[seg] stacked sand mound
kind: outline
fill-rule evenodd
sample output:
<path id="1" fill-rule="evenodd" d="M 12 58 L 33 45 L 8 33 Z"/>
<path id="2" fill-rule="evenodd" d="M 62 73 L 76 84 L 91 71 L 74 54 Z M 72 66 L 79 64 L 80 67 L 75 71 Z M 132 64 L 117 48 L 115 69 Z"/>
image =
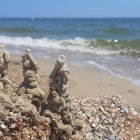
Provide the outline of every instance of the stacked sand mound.
<path id="1" fill-rule="evenodd" d="M 70 96 L 67 91 L 69 78 L 69 70 L 67 66 L 65 56 L 60 56 L 56 62 L 55 66 L 49 77 L 50 79 L 49 87 L 49 91 L 46 93 L 40 88 L 39 83 L 40 75 L 39 77 L 38 70 L 39 68 L 37 63 L 31 54 L 31 50 L 27 49 L 22 57 L 23 75 L 24 79 L 16 91 L 15 86 L 17 87 L 17 85 L 9 80 L 7 73 L 9 60 L 9 56 L 4 48 L 0 48 L 0 64 L 0 75 L 1 73 L 0 82 L 0 139 L 3 140 L 140 140 L 140 114 L 132 107 L 128 104 L 122 100 L 120 96 L 106 97 L 102 97 L 95 99 L 91 97 L 89 98 L 85 98 Z"/>
<path id="2" fill-rule="evenodd" d="M 69 72 L 69 70 L 66 63 L 66 59 L 64 55 L 60 56 L 56 62 L 55 66 L 52 72 L 49 77 L 50 77 L 51 80 L 50 85 L 50 89 L 49 94 L 47 99 L 47 103 L 44 107 L 42 111 L 41 115 L 43 115 L 45 119 L 50 125 L 52 129 L 50 139 L 53 140 L 82 140 L 83 138 L 81 131 L 76 129 L 72 125 L 72 115 L 70 107 L 71 102 L 70 104 L 69 94 L 67 92 L 68 82 L 69 76 L 68 78 Z"/>
<path id="3" fill-rule="evenodd" d="M 45 96 L 45 93 L 43 91 L 40 87 L 38 83 L 40 78 L 39 73 L 38 75 L 38 70 L 39 68 L 37 63 L 33 57 L 31 53 L 31 50 L 30 49 L 26 49 L 25 53 L 22 57 L 23 72 L 24 80 L 20 86 L 19 90 L 18 91 L 18 95 L 22 95 L 25 94 L 31 99 L 36 96 L 42 98 L 46 97 Z"/>

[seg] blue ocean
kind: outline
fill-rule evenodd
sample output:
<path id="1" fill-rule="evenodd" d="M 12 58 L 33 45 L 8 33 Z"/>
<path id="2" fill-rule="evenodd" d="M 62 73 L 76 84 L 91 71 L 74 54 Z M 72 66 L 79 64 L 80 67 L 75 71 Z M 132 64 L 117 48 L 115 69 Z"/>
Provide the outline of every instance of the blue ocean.
<path id="1" fill-rule="evenodd" d="M 133 80 L 134 84 L 139 85 L 140 83 L 140 18 L 104 18 L 82 19 L 43 19 L 31 18 L 23 19 L 6 18 L 2 19 L 1 17 L 0 22 L 0 43 L 6 44 L 7 48 L 10 52 L 17 53 L 23 53 L 27 47 L 32 49 L 33 54 L 42 57 L 50 58 L 55 59 L 61 54 L 66 55 L 69 63 L 80 66 L 84 67 L 95 68 L 102 70 L 113 75 L 128 79 Z"/>

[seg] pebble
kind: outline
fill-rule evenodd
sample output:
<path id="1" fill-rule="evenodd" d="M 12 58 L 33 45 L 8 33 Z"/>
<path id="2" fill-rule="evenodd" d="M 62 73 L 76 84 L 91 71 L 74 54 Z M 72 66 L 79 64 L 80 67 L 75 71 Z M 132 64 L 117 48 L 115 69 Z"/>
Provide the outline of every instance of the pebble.
<path id="1" fill-rule="evenodd" d="M 16 123 L 12 124 L 8 127 L 11 129 L 12 129 L 16 128 L 16 124 L 14 124 Z"/>
<path id="2" fill-rule="evenodd" d="M 2 129 L 6 129 L 8 127 L 3 124 L 0 125 L 0 126 Z"/>

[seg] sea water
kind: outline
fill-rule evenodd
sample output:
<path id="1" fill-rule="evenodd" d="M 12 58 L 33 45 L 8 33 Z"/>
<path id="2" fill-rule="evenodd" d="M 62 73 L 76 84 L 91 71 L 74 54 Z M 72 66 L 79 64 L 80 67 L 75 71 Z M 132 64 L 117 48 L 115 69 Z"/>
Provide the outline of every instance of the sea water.
<path id="1" fill-rule="evenodd" d="M 67 60 L 72 64 L 77 65 L 100 69 L 111 74 L 132 80 L 133 80 L 136 85 L 140 85 L 140 18 L 103 18 L 81 19 L 57 19 L 25 18 L 19 19 L 9 18 L 0 19 L 0 43 L 6 44 L 9 51 L 16 53 L 23 53 L 26 47 L 31 48 L 33 53 L 38 56 L 56 59 L 61 53 L 67 56 Z"/>

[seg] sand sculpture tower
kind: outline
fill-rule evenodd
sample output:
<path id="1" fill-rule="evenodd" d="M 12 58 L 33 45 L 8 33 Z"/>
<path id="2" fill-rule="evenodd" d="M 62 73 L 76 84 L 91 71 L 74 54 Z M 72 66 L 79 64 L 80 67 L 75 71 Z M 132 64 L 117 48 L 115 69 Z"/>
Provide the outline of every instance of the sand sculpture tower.
<path id="1" fill-rule="evenodd" d="M 63 55 L 61 55 L 58 59 L 55 64 L 55 66 L 49 77 L 51 79 L 50 86 L 50 93 L 48 99 L 49 99 L 48 101 L 48 105 L 51 104 L 50 102 L 52 98 L 53 98 L 52 102 L 54 99 L 58 99 L 60 101 L 57 104 L 57 109 L 54 111 L 60 113 L 62 117 L 62 119 L 65 125 L 66 124 L 70 124 L 71 122 L 71 118 L 70 118 L 71 116 L 69 108 L 69 94 L 67 94 L 68 83 L 69 79 L 69 71 L 68 67 L 66 63 L 66 57 Z"/>
<path id="2" fill-rule="evenodd" d="M 47 100 L 47 104 L 43 111 L 41 115 L 43 115 L 45 119 L 50 125 L 52 129 L 51 136 L 50 140 L 59 140 L 57 139 L 64 140 L 74 140 L 77 136 L 77 140 L 81 140 L 83 138 L 79 135 L 78 135 L 72 127 L 71 123 L 71 119 L 70 104 L 69 96 L 67 93 L 68 84 L 69 78 L 69 71 L 68 67 L 66 63 L 66 57 L 63 55 L 61 55 L 58 59 L 55 64 L 55 66 L 49 77 L 50 79 L 50 85 L 49 83 L 50 89 L 49 94 Z"/>
<path id="3" fill-rule="evenodd" d="M 12 92 L 13 91 L 12 82 L 9 80 L 8 75 L 8 69 L 10 61 L 10 56 L 8 51 L 6 50 L 4 45 L 2 43 L 0 46 L 0 91 L 1 91 L 7 94 Z"/>
<path id="4" fill-rule="evenodd" d="M 24 79 L 22 83 L 19 88 L 18 93 L 18 95 L 27 95 L 27 97 L 33 101 L 37 107 L 38 108 L 40 107 L 39 102 L 39 100 L 42 100 L 45 96 L 45 94 L 38 84 L 40 77 L 38 73 L 39 66 L 38 65 L 31 53 L 31 50 L 27 48 L 24 55 L 23 54 L 22 59 L 23 73 Z"/>

